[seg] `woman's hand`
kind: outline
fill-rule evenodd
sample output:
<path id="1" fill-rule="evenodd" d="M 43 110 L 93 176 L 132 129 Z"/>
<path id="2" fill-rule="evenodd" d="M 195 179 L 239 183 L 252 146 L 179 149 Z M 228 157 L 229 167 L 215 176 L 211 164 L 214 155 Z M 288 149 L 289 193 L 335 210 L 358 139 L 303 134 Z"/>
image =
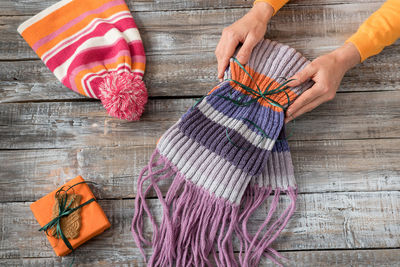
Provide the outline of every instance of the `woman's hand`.
<path id="1" fill-rule="evenodd" d="M 291 106 L 287 109 L 286 114 L 285 123 L 286 123 L 303 114 L 312 110 L 323 103 L 332 100 L 335 96 L 344 75 L 347 71 L 359 63 L 361 59 L 358 50 L 351 42 L 345 44 L 341 47 L 328 54 L 321 56 L 317 58 L 290 79 L 296 79 L 288 84 L 290 86 L 297 86 L 309 79 L 312 79 L 315 83 L 311 88 L 307 90 L 295 100 Z"/>
<path id="2" fill-rule="evenodd" d="M 218 78 L 222 79 L 225 70 L 239 43 L 243 44 L 238 53 L 237 56 L 238 61 L 242 64 L 246 64 L 254 47 L 264 36 L 267 28 L 267 24 L 274 13 L 274 10 L 271 5 L 265 2 L 257 2 L 247 14 L 237 21 L 223 30 L 222 35 L 215 51 L 218 63 Z"/>

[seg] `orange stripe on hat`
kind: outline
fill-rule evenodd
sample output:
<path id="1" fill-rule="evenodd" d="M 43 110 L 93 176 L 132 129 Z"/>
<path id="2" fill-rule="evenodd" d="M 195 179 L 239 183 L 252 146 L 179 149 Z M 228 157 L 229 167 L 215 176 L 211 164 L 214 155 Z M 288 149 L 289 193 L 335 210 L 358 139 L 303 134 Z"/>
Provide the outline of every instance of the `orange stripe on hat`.
<path id="1" fill-rule="evenodd" d="M 93 19 L 100 18 L 106 18 L 112 15 L 122 11 L 126 11 L 126 6 L 124 5 L 118 5 L 120 6 L 115 6 L 105 11 L 100 14 L 93 14 L 87 17 L 83 20 L 73 26 L 37 49 L 36 53 L 41 57 L 46 52 L 58 44 L 59 42 L 64 40 L 72 35 L 76 34 L 78 32 L 88 25 Z"/>
<path id="2" fill-rule="evenodd" d="M 72 20 L 76 18 L 80 15 L 84 13 L 95 9 L 110 1 L 108 0 L 87 0 L 84 5 L 79 1 L 73 1 L 52 12 L 48 15 L 37 22 L 28 27 L 23 33 L 25 40 L 31 45 L 32 45 L 44 37 L 54 32 Z"/>

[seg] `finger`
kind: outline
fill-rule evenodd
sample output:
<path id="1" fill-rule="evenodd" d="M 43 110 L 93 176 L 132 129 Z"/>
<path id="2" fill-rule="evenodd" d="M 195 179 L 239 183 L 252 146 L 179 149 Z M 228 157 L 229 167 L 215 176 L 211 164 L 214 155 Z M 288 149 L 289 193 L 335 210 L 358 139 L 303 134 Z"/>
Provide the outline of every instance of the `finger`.
<path id="1" fill-rule="evenodd" d="M 233 54 L 239 42 L 238 40 L 234 39 L 227 38 L 223 37 L 221 37 L 220 44 L 218 44 L 217 50 L 216 55 L 217 53 L 218 69 L 218 79 L 222 79 L 224 75 L 224 72 L 229 63 L 229 61 Z"/>
<path id="2" fill-rule="evenodd" d="M 310 111 L 314 109 L 323 103 L 326 102 L 324 97 L 323 96 L 319 96 L 311 102 L 304 106 L 300 109 L 295 112 L 290 114 L 290 115 L 285 118 L 285 123 L 287 123 L 291 121 L 305 113 Z"/>
<path id="3" fill-rule="evenodd" d="M 316 72 L 317 71 L 313 66 L 312 64 L 308 64 L 305 68 L 298 72 L 293 76 L 289 79 L 289 80 L 293 79 L 294 80 L 287 84 L 288 86 L 293 87 L 297 86 L 301 84 L 312 77 Z"/>
<path id="4" fill-rule="evenodd" d="M 222 80 L 224 76 L 224 72 L 229 63 L 229 57 L 224 57 L 218 60 L 218 79 Z"/>
<path id="5" fill-rule="evenodd" d="M 241 64 L 247 64 L 248 60 L 249 60 L 251 53 L 253 49 L 258 42 L 258 40 L 252 36 L 250 35 L 248 35 L 238 53 L 236 57 Z"/>
<path id="6" fill-rule="evenodd" d="M 318 90 L 319 92 L 319 86 L 320 85 L 316 84 L 315 85 L 308 90 L 307 90 L 296 99 L 288 108 L 286 112 L 288 116 L 289 115 L 292 114 L 296 112 L 302 108 L 304 106 L 311 102 L 318 97 L 319 97 Z"/>

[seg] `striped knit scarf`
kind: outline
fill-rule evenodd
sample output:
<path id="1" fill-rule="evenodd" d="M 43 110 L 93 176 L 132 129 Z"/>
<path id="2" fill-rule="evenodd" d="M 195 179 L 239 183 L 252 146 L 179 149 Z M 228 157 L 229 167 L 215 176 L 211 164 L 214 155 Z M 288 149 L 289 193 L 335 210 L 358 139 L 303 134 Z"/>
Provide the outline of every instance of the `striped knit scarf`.
<path id="1" fill-rule="evenodd" d="M 153 253 L 148 262 L 149 266 L 211 266 L 211 257 L 218 266 L 252 266 L 258 263 L 262 255 L 274 260 L 274 256 L 280 255 L 270 246 L 285 226 L 294 211 L 296 195 L 296 186 L 288 146 L 282 131 L 284 123 L 284 109 L 299 95 L 312 85 L 308 82 L 298 87 L 276 90 L 283 87 L 279 80 L 290 77 L 310 62 L 292 48 L 269 40 L 264 40 L 255 47 L 248 64 L 243 68 L 234 58 L 225 72 L 225 80 L 209 92 L 210 93 L 190 109 L 161 137 L 148 164 L 142 171 L 139 176 L 135 210 L 132 225 L 133 236 L 144 257 L 143 245 L 152 245 Z M 270 194 L 274 195 L 265 221 L 253 237 L 247 230 L 247 225 L 250 215 L 267 199 Z M 153 188 L 163 208 L 162 222 L 158 225 L 145 199 Z M 272 219 L 281 193 L 285 193 L 291 198 L 291 203 L 277 219 Z M 153 226 L 152 240 L 148 242 L 143 233 L 143 217 L 146 213 Z M 232 239 L 234 234 L 238 236 L 241 244 L 239 259 L 234 255 Z M 168 191 L 164 197 L 157 183 L 173 179 Z M 274 94 L 261 94 L 268 91 Z"/>

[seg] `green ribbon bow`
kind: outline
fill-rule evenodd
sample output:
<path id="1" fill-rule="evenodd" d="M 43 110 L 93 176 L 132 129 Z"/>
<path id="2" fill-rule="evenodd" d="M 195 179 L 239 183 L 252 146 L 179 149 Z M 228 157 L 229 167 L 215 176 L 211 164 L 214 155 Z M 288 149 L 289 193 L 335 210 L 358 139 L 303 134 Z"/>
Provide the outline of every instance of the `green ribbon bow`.
<path id="1" fill-rule="evenodd" d="M 62 239 L 63 241 L 70 250 L 73 251 L 73 247 L 65 236 L 61 228 L 61 218 L 69 215 L 70 214 L 86 205 L 90 204 L 92 202 L 96 200 L 93 198 L 78 206 L 74 208 L 70 207 L 73 202 L 73 199 L 68 202 L 68 196 L 67 192 L 71 189 L 77 185 L 85 183 L 88 184 L 88 183 L 97 184 L 93 182 L 84 181 L 75 184 L 71 186 L 66 190 L 64 190 L 65 185 L 61 187 L 56 193 L 55 197 L 58 198 L 61 194 L 61 201 L 59 201 L 59 211 L 58 216 L 53 219 L 43 227 L 38 230 L 43 231 L 48 235 L 48 231 L 54 227 L 56 228 L 56 232 L 55 236 Z"/>

